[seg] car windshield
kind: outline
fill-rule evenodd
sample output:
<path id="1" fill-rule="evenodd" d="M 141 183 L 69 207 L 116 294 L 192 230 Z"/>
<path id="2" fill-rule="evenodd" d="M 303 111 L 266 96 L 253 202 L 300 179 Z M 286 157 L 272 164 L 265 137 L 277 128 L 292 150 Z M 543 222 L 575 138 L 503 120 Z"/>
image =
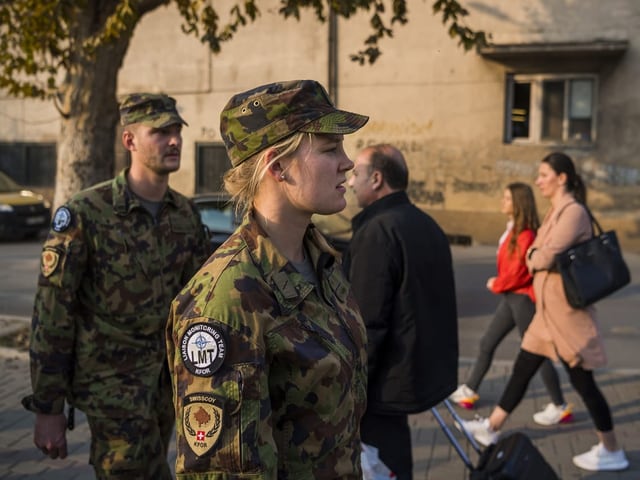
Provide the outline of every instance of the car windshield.
<path id="1" fill-rule="evenodd" d="M 235 230 L 234 221 L 233 207 L 230 205 L 211 205 L 201 204 L 199 206 L 202 222 L 213 232 L 226 232 L 230 233 Z"/>
<path id="2" fill-rule="evenodd" d="M 0 193 L 16 192 L 24 189 L 7 175 L 0 171 Z"/>

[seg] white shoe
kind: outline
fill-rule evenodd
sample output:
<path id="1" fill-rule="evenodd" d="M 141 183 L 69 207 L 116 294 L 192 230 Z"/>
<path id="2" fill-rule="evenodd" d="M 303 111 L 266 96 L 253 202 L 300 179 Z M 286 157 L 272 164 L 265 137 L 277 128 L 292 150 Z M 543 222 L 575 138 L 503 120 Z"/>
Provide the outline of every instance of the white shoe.
<path id="1" fill-rule="evenodd" d="M 448 398 L 453 402 L 466 409 L 472 409 L 474 405 L 479 399 L 479 395 L 469 387 L 465 384 L 461 384 Z"/>
<path id="2" fill-rule="evenodd" d="M 500 435 L 500 431 L 495 431 L 490 427 L 488 418 L 483 418 L 478 416 L 473 420 L 465 421 L 463 420 L 461 425 L 455 422 L 456 427 L 461 430 L 463 428 L 467 430 L 480 444 L 486 447 L 497 442 Z"/>
<path id="3" fill-rule="evenodd" d="M 550 402 L 543 410 L 534 414 L 532 419 L 538 424 L 548 426 L 564 423 L 568 423 L 573 421 L 572 406 L 569 404 L 558 406 Z"/>
<path id="4" fill-rule="evenodd" d="M 622 449 L 612 452 L 606 449 L 601 442 L 594 446 L 587 452 L 573 457 L 573 463 L 580 468 L 590 471 L 615 471 L 627 469 L 629 463 Z"/>

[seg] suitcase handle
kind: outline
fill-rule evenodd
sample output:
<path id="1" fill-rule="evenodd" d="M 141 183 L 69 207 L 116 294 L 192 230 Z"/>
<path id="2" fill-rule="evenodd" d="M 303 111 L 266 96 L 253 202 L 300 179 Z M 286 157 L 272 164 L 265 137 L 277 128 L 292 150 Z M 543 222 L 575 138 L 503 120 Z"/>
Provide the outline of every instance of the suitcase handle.
<path id="1" fill-rule="evenodd" d="M 435 406 L 430 409 L 432 414 L 449 440 L 449 441 L 467 467 L 471 472 L 475 471 L 475 467 L 466 453 L 443 419 Z M 472 446 L 472 447 L 479 455 L 482 451 L 482 450 L 473 436 L 466 430 L 461 422 L 462 420 L 451 405 L 447 398 L 443 402 L 450 414 L 460 427 L 460 429 Z"/>
<path id="2" fill-rule="evenodd" d="M 463 421 L 447 398 L 443 402 L 445 406 L 454 420 L 459 426 L 460 431 L 461 431 L 470 443 L 472 447 L 478 454 L 482 453 L 483 449 L 479 445 L 473 436 L 464 427 Z"/>

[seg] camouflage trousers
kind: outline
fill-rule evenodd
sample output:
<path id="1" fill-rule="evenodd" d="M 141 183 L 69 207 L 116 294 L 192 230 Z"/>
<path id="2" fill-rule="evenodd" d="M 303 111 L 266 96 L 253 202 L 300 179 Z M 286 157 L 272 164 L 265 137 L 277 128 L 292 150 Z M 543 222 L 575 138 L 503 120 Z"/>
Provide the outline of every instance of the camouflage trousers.
<path id="1" fill-rule="evenodd" d="M 172 402 L 171 387 L 167 379 L 163 379 L 158 400 L 155 404 L 154 418 L 144 419 L 139 417 L 125 418 L 109 418 L 86 415 L 91 432 L 90 464 L 93 465 L 98 480 L 166 480 L 172 480 L 172 475 L 167 459 L 168 446 L 173 432 L 175 415 Z M 163 372 L 163 377 L 168 376 L 168 372 Z"/>

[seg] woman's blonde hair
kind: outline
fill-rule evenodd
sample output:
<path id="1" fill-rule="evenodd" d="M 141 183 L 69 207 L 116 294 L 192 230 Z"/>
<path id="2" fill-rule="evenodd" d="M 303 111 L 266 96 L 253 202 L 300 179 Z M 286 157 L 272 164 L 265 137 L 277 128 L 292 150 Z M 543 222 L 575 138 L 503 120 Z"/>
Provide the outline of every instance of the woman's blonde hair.
<path id="1" fill-rule="evenodd" d="M 299 147 L 305 135 L 312 135 L 301 132 L 298 132 L 263 150 L 234 168 L 227 171 L 223 177 L 225 189 L 231 196 L 236 205 L 237 210 L 243 215 L 250 209 L 259 186 L 267 171 L 272 164 L 295 153 Z M 278 153 L 272 158 L 268 164 L 263 165 L 263 160 L 268 151 L 272 149 Z"/>

